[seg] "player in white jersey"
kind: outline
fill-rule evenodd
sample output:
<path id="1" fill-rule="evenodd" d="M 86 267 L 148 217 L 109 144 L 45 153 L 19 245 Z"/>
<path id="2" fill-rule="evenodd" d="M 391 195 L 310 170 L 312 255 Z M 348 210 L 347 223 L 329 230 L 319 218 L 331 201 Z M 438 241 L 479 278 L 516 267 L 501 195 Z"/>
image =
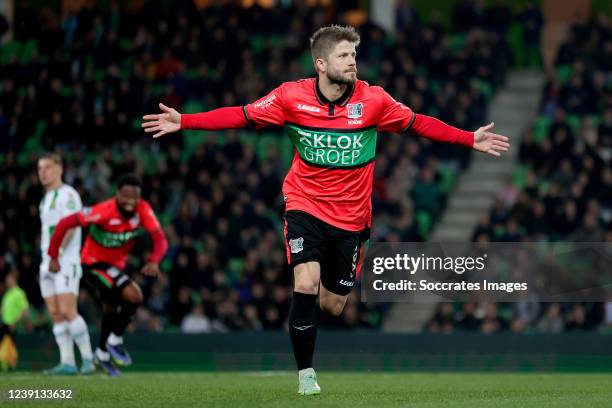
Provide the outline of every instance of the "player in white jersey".
<path id="1" fill-rule="evenodd" d="M 77 299 L 82 272 L 80 258 L 81 228 L 73 228 L 62 242 L 59 258 L 62 268 L 57 274 L 49 271 L 49 257 L 47 253 L 52 232 L 61 219 L 82 209 L 82 203 L 78 192 L 72 187 L 61 182 L 63 169 L 61 157 L 53 153 L 46 153 L 38 161 L 38 175 L 45 192 L 39 208 L 42 229 L 41 234 L 41 247 L 42 261 L 40 267 L 40 288 L 53 322 L 53 332 L 60 351 L 60 364 L 44 373 L 52 374 L 77 375 L 73 341 L 79 348 L 82 360 L 81 374 L 91 374 L 94 370 L 90 339 L 87 325 L 77 310 Z"/>

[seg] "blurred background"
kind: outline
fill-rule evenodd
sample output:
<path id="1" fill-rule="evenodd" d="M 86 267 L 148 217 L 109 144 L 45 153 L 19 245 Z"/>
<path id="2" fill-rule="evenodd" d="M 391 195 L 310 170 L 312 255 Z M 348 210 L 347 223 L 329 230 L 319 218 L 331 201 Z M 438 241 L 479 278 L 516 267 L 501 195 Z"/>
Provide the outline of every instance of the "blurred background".
<path id="1" fill-rule="evenodd" d="M 143 289 L 145 300 L 129 332 L 214 333 L 285 330 L 291 292 L 283 245 L 281 184 L 292 157 L 290 143 L 281 130 L 208 132 L 187 131 L 153 141 L 140 130 L 140 116 L 157 111 L 158 101 L 187 113 L 252 102 L 282 82 L 315 75 L 307 39 L 318 27 L 335 23 L 356 25 L 362 39 L 358 52 L 359 77 L 386 90 L 415 111 L 439 118 L 455 126 L 472 130 L 494 119 L 498 132 L 510 136 L 513 148 L 502 160 L 492 160 L 459 147 L 440 144 L 410 135 L 379 134 L 374 185 L 373 241 L 612 241 L 612 7 L 610 1 L 398 0 L 311 1 L 272 0 L 212 1 L 2 0 L 0 4 L 0 278 L 15 270 L 31 304 L 28 315 L 18 326 L 18 333 L 50 333 L 51 325 L 38 289 L 40 230 L 38 205 L 43 194 L 36 173 L 37 156 L 44 151 L 59 151 L 65 160 L 64 181 L 78 189 L 86 206 L 114 195 L 113 181 L 124 172 L 136 172 L 144 181 L 143 195 L 157 212 L 170 243 L 160 280 L 152 280 L 137 274 L 150 246 L 145 240 L 132 251 L 128 270 Z M 557 333 L 579 331 L 612 332 L 612 302 L 547 304 L 534 302 L 496 303 L 390 304 L 368 305 L 359 301 L 359 291 L 353 291 L 342 317 L 319 316 L 323 328 L 416 333 Z M 96 305 L 84 290 L 79 297 L 79 309 L 93 330 L 100 316 Z"/>

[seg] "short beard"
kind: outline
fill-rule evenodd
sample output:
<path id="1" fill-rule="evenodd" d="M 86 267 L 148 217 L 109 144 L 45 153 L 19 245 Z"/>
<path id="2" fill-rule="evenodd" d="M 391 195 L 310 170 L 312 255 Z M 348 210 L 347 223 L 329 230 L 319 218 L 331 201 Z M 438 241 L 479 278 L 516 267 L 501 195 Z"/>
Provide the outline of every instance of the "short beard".
<path id="1" fill-rule="evenodd" d="M 356 81 L 356 72 L 354 76 L 344 77 L 340 74 L 337 74 L 329 72 L 327 74 L 328 79 L 331 84 L 340 85 L 353 85 Z"/>
<path id="2" fill-rule="evenodd" d="M 119 211 L 125 219 L 130 219 L 135 216 L 136 211 L 134 210 L 129 212 L 124 210 L 122 207 L 118 206 Z"/>

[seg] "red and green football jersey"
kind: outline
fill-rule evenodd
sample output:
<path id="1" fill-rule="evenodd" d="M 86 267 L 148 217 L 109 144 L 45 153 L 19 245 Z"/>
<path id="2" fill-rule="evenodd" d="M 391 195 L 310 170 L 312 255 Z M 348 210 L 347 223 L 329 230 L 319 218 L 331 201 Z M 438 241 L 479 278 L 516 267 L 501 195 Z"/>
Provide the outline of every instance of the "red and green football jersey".
<path id="1" fill-rule="evenodd" d="M 151 233 L 161 228 L 159 223 L 149 203 L 143 199 L 139 200 L 134 214 L 130 219 L 126 219 L 118 209 L 116 199 L 112 198 L 97 204 L 91 207 L 87 207 L 77 214 L 80 227 L 89 227 L 89 234 L 81 253 L 82 264 L 90 265 L 100 262 L 112 265 L 120 269 L 125 268 L 127 257 L 137 238 L 147 232 Z"/>
<path id="2" fill-rule="evenodd" d="M 287 210 L 299 210 L 304 211 L 336 227 L 351 231 L 360 231 L 371 224 L 371 199 L 377 132 L 404 132 L 413 124 L 416 115 L 410 108 L 395 100 L 381 88 L 359 80 L 334 102 L 327 101 L 319 89 L 315 78 L 284 83 L 266 96 L 244 107 L 245 116 L 257 128 L 269 126 L 284 126 L 294 148 L 293 162 L 283 184 L 283 193 Z"/>

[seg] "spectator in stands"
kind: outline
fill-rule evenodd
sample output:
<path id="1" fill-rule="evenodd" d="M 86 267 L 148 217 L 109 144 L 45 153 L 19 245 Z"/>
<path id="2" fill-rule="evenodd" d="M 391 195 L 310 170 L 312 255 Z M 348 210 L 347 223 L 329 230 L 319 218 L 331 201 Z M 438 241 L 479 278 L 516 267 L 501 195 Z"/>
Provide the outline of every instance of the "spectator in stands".
<path id="1" fill-rule="evenodd" d="M 432 333 L 443 333 L 448 334 L 453 332 L 455 328 L 455 321 L 454 317 L 453 304 L 448 302 L 443 303 L 439 303 L 435 314 L 426 324 L 426 330 Z"/>
<path id="2" fill-rule="evenodd" d="M 492 333 L 504 331 L 508 329 L 508 322 L 500 317 L 498 314 L 498 308 L 497 303 L 489 302 L 484 305 L 484 315 L 480 327 L 480 331 L 487 334 Z"/>
<path id="3" fill-rule="evenodd" d="M 541 30 L 543 26 L 544 22 L 542 14 L 538 7 L 532 1 L 528 1 L 519 17 L 522 24 L 522 32 L 524 49 L 523 60 L 523 66 L 541 66 L 542 62 L 540 48 L 541 47 L 540 40 Z"/>
<path id="4" fill-rule="evenodd" d="M 181 332 L 191 334 L 206 333 L 210 333 L 212 330 L 212 325 L 210 320 L 205 315 L 203 306 L 200 304 L 196 304 L 190 313 L 184 317 L 181 323 Z"/>

